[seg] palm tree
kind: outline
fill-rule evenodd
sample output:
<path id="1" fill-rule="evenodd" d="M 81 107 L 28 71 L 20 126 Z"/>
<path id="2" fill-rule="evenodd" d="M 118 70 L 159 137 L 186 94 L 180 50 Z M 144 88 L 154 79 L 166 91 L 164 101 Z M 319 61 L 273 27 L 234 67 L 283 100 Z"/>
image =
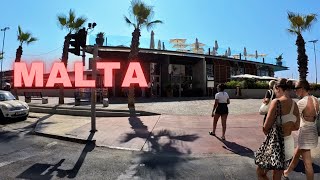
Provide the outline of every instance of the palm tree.
<path id="1" fill-rule="evenodd" d="M 130 20 L 128 17 L 124 16 L 125 20 L 127 24 L 134 27 L 134 30 L 132 34 L 132 38 L 128 60 L 128 64 L 131 62 L 135 61 L 139 61 L 138 57 L 139 51 L 140 38 L 141 34 L 141 29 L 145 27 L 149 30 L 156 24 L 160 23 L 164 23 L 162 21 L 158 20 L 156 20 L 152 21 L 153 13 L 153 7 L 149 6 L 148 6 L 143 2 L 139 0 L 133 0 L 131 3 L 130 12 L 133 16 L 133 20 Z M 129 90 L 128 99 L 128 108 L 134 108 L 134 87 L 131 83 Z"/>
<path id="2" fill-rule="evenodd" d="M 18 26 L 18 32 L 17 39 L 20 43 L 19 47 L 17 49 L 16 53 L 16 57 L 15 62 L 19 62 L 21 61 L 21 57 L 23 52 L 23 47 L 22 49 L 23 44 L 27 44 L 28 45 L 33 42 L 37 41 L 38 39 L 34 37 L 31 36 L 33 35 L 29 32 L 24 32 L 22 31 L 20 26 Z"/>
<path id="3" fill-rule="evenodd" d="M 302 36 L 302 32 L 306 30 L 310 30 L 313 24 L 317 19 L 316 18 L 317 14 L 302 15 L 297 13 L 289 12 L 288 13 L 288 18 L 290 22 L 290 27 L 288 31 L 293 34 L 298 36 L 296 41 L 298 56 L 297 61 L 298 65 L 299 77 L 300 80 L 306 80 L 308 72 L 308 56 L 306 55 L 305 44 L 304 38 Z"/>
<path id="4" fill-rule="evenodd" d="M 16 51 L 16 57 L 15 62 L 19 62 L 21 61 L 21 57 L 23 52 L 23 47 L 22 49 L 23 44 L 27 44 L 28 45 L 33 42 L 37 41 L 38 39 L 34 37 L 31 36 L 33 35 L 29 32 L 23 32 L 20 26 L 18 26 L 18 32 L 17 39 L 19 42 L 20 43 L 19 46 Z M 18 99 L 19 99 L 17 92 L 17 90 L 14 86 L 14 94 L 17 100 Z"/>
<path id="5" fill-rule="evenodd" d="M 63 49 L 62 56 L 61 60 L 65 65 L 67 68 L 68 60 L 68 51 L 71 38 L 71 34 L 79 30 L 87 20 L 87 18 L 81 16 L 81 17 L 76 18 L 75 12 L 74 11 L 70 9 L 69 14 L 67 15 L 62 14 L 57 16 L 59 27 L 60 25 L 61 29 L 65 29 L 69 32 L 68 33 L 65 37 Z M 64 93 L 63 88 L 64 87 L 60 86 L 59 100 L 59 104 L 64 104 Z"/>

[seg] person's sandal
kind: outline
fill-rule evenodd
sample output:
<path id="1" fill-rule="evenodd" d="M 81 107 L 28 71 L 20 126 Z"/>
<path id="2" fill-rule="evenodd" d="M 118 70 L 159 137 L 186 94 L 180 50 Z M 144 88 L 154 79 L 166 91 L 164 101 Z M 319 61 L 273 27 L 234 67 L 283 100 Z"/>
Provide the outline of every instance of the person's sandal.
<path id="1" fill-rule="evenodd" d="M 289 177 L 285 176 L 283 172 L 282 174 L 282 178 L 280 179 L 285 180 L 289 180 Z"/>
<path id="2" fill-rule="evenodd" d="M 209 131 L 209 135 L 216 136 L 214 135 L 216 134 L 211 131 Z"/>
<path id="3" fill-rule="evenodd" d="M 225 140 L 225 137 L 223 136 L 220 138 L 223 140 Z"/>

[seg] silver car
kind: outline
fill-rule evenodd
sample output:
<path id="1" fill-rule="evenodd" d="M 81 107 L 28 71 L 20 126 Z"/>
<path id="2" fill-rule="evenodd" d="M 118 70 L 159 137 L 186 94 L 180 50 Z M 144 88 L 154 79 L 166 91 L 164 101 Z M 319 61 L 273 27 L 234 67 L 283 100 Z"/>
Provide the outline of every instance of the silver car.
<path id="1" fill-rule="evenodd" d="M 29 113 L 29 108 L 28 104 L 22 101 L 16 99 L 11 93 L 12 92 L 0 90 L 0 111 L 1 109 L 0 116 L 0 120 L 4 120 L 14 118 L 21 118 L 25 119 L 28 117 Z"/>

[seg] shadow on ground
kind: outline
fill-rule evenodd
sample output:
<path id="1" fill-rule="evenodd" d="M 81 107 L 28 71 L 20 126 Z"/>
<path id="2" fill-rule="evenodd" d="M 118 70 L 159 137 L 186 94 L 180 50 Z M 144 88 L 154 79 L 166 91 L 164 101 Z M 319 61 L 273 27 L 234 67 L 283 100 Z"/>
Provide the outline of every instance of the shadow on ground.
<path id="1" fill-rule="evenodd" d="M 253 151 L 249 148 L 241 145 L 235 142 L 228 141 L 227 139 L 225 140 L 220 139 L 222 138 L 217 137 L 215 137 L 223 143 L 225 144 L 222 147 L 227 150 L 234 153 L 235 154 L 252 158 L 254 158 L 254 151 Z"/>
<path id="2" fill-rule="evenodd" d="M 54 176 L 54 172 L 58 172 L 56 173 L 56 177 L 61 178 L 68 178 L 72 179 L 76 177 L 83 164 L 88 153 L 94 150 L 95 146 L 95 143 L 90 140 L 92 140 L 95 133 L 93 131 L 87 138 L 88 142 L 87 142 L 78 159 L 73 168 L 68 170 L 60 169 L 59 168 L 63 163 L 66 159 L 61 159 L 60 161 L 55 164 L 49 164 L 37 163 L 33 165 L 16 177 L 16 178 L 29 179 L 39 179 L 48 180 L 53 178 Z"/>
<path id="3" fill-rule="evenodd" d="M 159 171 L 159 173 L 164 174 L 165 179 L 175 178 L 179 176 L 179 172 L 176 167 L 181 163 L 187 161 L 187 155 L 191 154 L 191 150 L 186 146 L 183 145 L 183 142 L 190 142 L 194 141 L 200 137 L 196 134 L 176 134 L 175 132 L 165 129 L 155 132 L 154 133 L 153 129 L 149 131 L 147 126 L 145 126 L 139 117 L 135 116 L 135 114 L 131 114 L 131 117 L 128 119 L 132 129 L 134 130 L 134 133 L 127 133 L 121 141 L 123 143 L 127 142 L 135 138 L 141 138 L 146 140 L 145 145 L 143 145 L 148 147 L 148 151 L 143 151 L 138 155 L 139 159 L 139 163 L 144 166 L 137 167 L 135 175 L 139 175 L 144 173 L 144 168 L 146 168 Z"/>
<path id="4" fill-rule="evenodd" d="M 294 170 L 296 172 L 300 172 L 305 174 L 305 169 L 304 164 L 302 160 L 299 160 L 298 164 Z M 312 165 L 313 167 L 314 173 L 320 173 L 320 166 L 313 163 Z"/>

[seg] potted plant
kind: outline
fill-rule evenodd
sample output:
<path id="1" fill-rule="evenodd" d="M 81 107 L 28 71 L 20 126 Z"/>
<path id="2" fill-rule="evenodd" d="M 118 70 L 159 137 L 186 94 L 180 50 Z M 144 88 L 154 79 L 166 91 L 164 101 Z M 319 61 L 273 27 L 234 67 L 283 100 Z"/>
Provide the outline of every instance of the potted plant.
<path id="1" fill-rule="evenodd" d="M 96 44 L 100 45 L 98 46 L 103 46 L 104 41 L 104 37 L 105 33 L 103 32 L 99 32 L 97 35 L 96 40 Z"/>

